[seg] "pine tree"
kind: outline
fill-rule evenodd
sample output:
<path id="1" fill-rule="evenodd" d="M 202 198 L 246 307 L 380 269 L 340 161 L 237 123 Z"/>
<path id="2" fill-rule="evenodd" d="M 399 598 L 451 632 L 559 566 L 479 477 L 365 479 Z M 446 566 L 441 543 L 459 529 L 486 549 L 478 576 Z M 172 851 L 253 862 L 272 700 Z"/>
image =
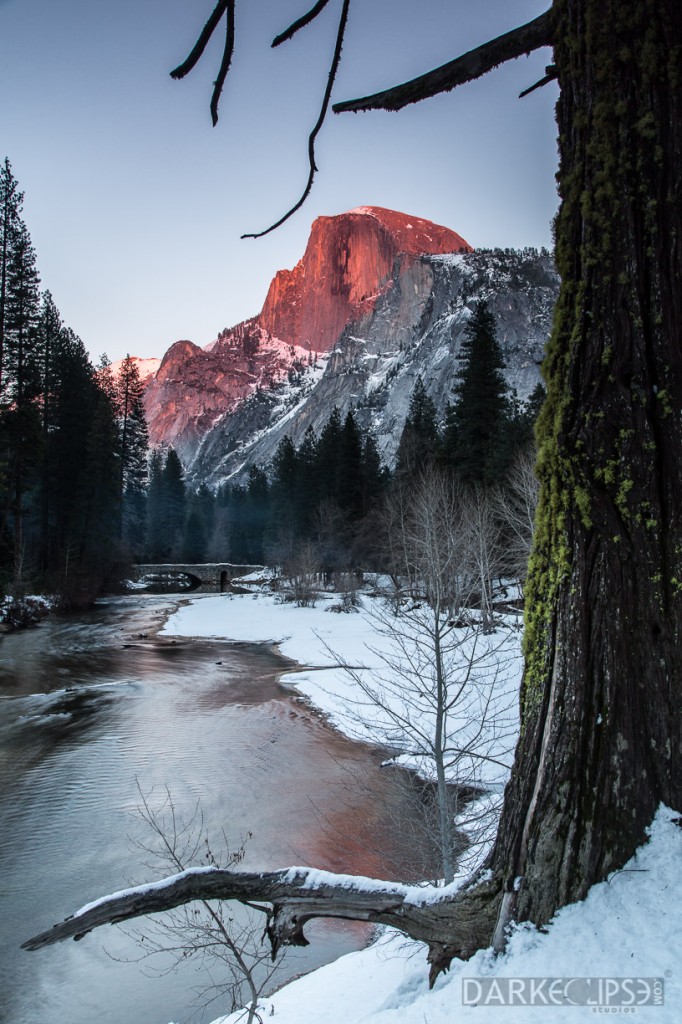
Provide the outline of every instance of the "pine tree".
<path id="1" fill-rule="evenodd" d="M 106 387 L 106 377 L 97 372 L 93 374 L 92 409 L 86 447 L 83 471 L 79 478 L 79 513 L 76 530 L 71 520 L 65 561 L 64 584 L 75 601 L 86 602 L 94 596 L 108 576 L 119 555 L 118 530 L 120 511 L 118 436 L 115 406 Z"/>
<path id="2" fill-rule="evenodd" d="M 162 475 L 162 534 L 165 557 L 172 558 L 176 556 L 182 545 L 182 537 L 186 511 L 186 492 L 184 480 L 184 472 L 179 458 L 172 446 L 167 452 Z"/>
<path id="3" fill-rule="evenodd" d="M 297 514 L 299 493 L 298 460 L 297 452 L 289 436 L 285 435 L 279 443 L 272 462 L 272 525 L 276 528 L 285 523 L 289 526 L 297 527 Z"/>
<path id="4" fill-rule="evenodd" d="M 22 581 L 26 554 L 24 534 L 25 498 L 32 474 L 40 463 L 41 437 L 40 418 L 36 403 L 40 388 L 38 356 L 38 347 L 39 281 L 34 250 L 25 224 L 18 217 L 11 229 L 6 274 L 3 352 L 4 371 L 3 380 L 3 397 L 7 404 L 3 412 L 9 445 L 9 484 L 5 498 L 5 521 L 11 516 L 13 527 L 13 572 L 15 584 Z"/>
<path id="5" fill-rule="evenodd" d="M 319 475 L 318 452 L 318 440 L 314 429 L 311 424 L 306 430 L 302 441 L 297 451 L 297 528 L 302 535 L 309 536 L 312 526 L 313 516 L 321 498 L 321 487 Z"/>
<path id="6" fill-rule="evenodd" d="M 342 510 L 347 526 L 361 517 L 363 509 L 362 459 L 363 449 L 362 437 L 352 409 L 346 415 L 339 437 L 334 498 L 337 506 Z"/>
<path id="7" fill-rule="evenodd" d="M 453 470 L 464 483 L 493 484 L 505 469 L 503 442 L 505 427 L 508 421 L 509 409 L 506 384 L 503 376 L 504 362 L 496 336 L 495 321 L 485 301 L 478 303 L 467 325 L 460 355 L 461 369 L 454 390 L 456 401 L 447 411 L 442 450 L 442 461 Z"/>
<path id="8" fill-rule="evenodd" d="M 128 354 L 123 361 L 115 380 L 115 396 L 119 429 L 120 491 L 121 520 L 119 530 L 121 537 L 125 537 L 132 549 L 139 548 L 139 539 L 145 535 L 145 494 L 147 479 L 148 430 L 143 404 L 144 386 L 140 380 L 138 367 Z"/>
<path id="9" fill-rule="evenodd" d="M 396 475 L 398 479 L 410 480 L 432 464 L 439 447 L 440 440 L 436 417 L 435 404 L 428 394 L 421 376 L 418 376 L 412 393 L 408 413 L 397 450 Z"/>
<path id="10" fill-rule="evenodd" d="M 10 264 L 17 234 L 24 194 L 19 191 L 17 182 L 13 176 L 9 160 L 5 158 L 4 163 L 0 170 L 0 398 L 3 393 L 8 307 L 8 298 L 10 283 Z"/>
<path id="11" fill-rule="evenodd" d="M 367 516 L 371 510 L 377 508 L 386 488 L 389 476 L 381 463 L 381 459 L 375 437 L 369 429 L 364 435 L 361 468 L 362 492 L 362 515 Z"/>
<path id="12" fill-rule="evenodd" d="M 57 370 L 57 364 L 64 333 L 61 317 L 50 292 L 46 291 L 42 294 L 38 326 L 38 346 L 39 356 L 40 390 L 42 405 L 41 429 L 42 437 L 42 463 L 40 492 L 39 564 L 43 573 L 47 571 L 50 561 L 49 543 L 51 500 L 54 488 L 52 477 L 54 473 L 52 435 L 55 428 L 55 408 L 60 389 L 60 382 Z"/>
<path id="13" fill-rule="evenodd" d="M 248 525 L 247 534 L 247 549 L 245 553 L 245 562 L 249 564 L 261 564 L 264 560 L 264 538 L 270 514 L 270 490 L 265 472 L 258 466 L 251 466 L 249 470 L 248 483 L 246 488 Z"/>
<path id="14" fill-rule="evenodd" d="M 163 559 L 164 531 L 163 458 L 160 449 L 153 449 L 149 465 L 149 480 L 147 494 L 146 556 L 151 562 L 157 562 Z"/>
<path id="15" fill-rule="evenodd" d="M 318 443 L 317 454 L 318 502 L 324 500 L 335 500 L 337 492 L 337 474 L 341 432 L 342 428 L 340 413 L 336 405 L 321 432 Z"/>

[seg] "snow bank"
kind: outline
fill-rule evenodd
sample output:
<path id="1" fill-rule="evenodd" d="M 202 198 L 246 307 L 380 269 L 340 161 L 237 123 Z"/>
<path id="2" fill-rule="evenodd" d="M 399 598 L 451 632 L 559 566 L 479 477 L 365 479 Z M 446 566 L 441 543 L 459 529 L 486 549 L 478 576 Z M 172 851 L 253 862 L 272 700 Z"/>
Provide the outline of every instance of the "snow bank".
<path id="1" fill-rule="evenodd" d="M 260 593 L 200 597 L 171 616 L 161 632 L 167 635 L 224 639 L 240 642 L 263 642 L 276 644 L 284 655 L 305 667 L 287 672 L 282 682 L 292 686 L 326 714 L 335 727 L 353 739 L 384 745 L 396 749 L 398 762 L 428 775 L 427 761 L 407 735 L 396 730 L 396 716 L 389 712 L 400 711 L 399 683 L 392 668 L 400 654 L 374 609 L 380 602 L 362 595 L 364 604 L 356 614 L 329 613 L 336 597 L 323 598 L 314 609 L 279 603 L 271 594 Z M 485 702 L 492 691 L 496 712 L 495 729 L 484 742 L 486 759 L 466 766 L 467 778 L 498 792 L 504 788 L 518 729 L 517 698 L 521 674 L 520 635 L 511 619 L 489 637 L 469 638 L 456 656 L 466 664 L 475 642 L 479 691 L 450 715 L 452 739 L 462 749 L 469 743 L 468 731 L 477 732 L 480 719 L 479 707 L 470 701 Z M 429 707 L 412 709 L 415 734 L 421 726 L 428 731 Z M 361 684 L 379 688 L 388 713 L 368 698 Z"/>
<path id="2" fill-rule="evenodd" d="M 597 1013 L 613 1016 L 617 1007 L 463 1005 L 463 981 L 475 978 L 662 978 L 664 989 L 663 1006 L 622 1007 L 619 1017 L 636 1015 L 641 1024 L 677 1024 L 682 1018 L 682 973 L 678 959 L 682 943 L 682 905 L 680 879 L 682 856 L 682 833 L 673 813 L 662 807 L 650 830 L 650 842 L 641 848 L 625 869 L 591 890 L 585 902 L 566 907 L 558 913 L 545 933 L 521 926 L 512 937 L 507 954 L 496 959 L 486 950 L 465 963 L 455 961 L 448 976 L 441 976 L 429 993 L 424 946 L 389 933 L 368 949 L 347 956 L 287 985 L 262 1003 L 262 1018 L 283 1024 L 313 1021 L 317 1024 L 457 1024 L 470 1021 L 481 1024 L 573 1024 Z M 237 1024 L 239 1013 L 220 1018 L 215 1024 Z"/>
<path id="3" fill-rule="evenodd" d="M 523 925 L 513 934 L 506 955 L 495 959 L 489 951 L 481 951 L 467 963 L 455 961 L 449 974 L 440 978 L 429 993 L 424 946 L 387 931 L 374 946 L 343 958 L 293 982 L 262 1003 L 261 1015 L 280 1024 L 299 1024 L 302 1020 L 327 1024 L 451 1024 L 454 1020 L 479 1024 L 574 1024 L 589 1014 L 618 1012 L 652 1024 L 675 1024 L 682 1019 L 682 972 L 678 964 L 682 941 L 682 832 L 672 811 L 661 809 L 650 829 L 651 839 L 624 869 L 591 890 L 586 901 L 560 910 L 544 934 Z M 165 634 L 276 643 L 287 657 L 308 667 L 288 673 L 284 679 L 330 716 L 332 723 L 354 737 L 385 741 L 385 723 L 378 714 L 374 721 L 349 713 L 358 697 L 356 683 L 339 665 L 340 659 L 369 673 L 385 670 L 386 646 L 366 605 L 359 614 L 329 614 L 330 600 L 308 610 L 276 603 L 270 595 L 200 597 L 173 615 L 163 630 Z M 463 1005 L 463 980 L 478 978 L 632 977 L 664 979 L 663 1006 L 609 1007 Z M 511 628 L 495 634 L 503 666 L 498 681 L 505 697 L 517 692 L 521 668 L 518 633 Z M 513 715 L 507 714 L 504 743 L 508 749 L 513 737 Z M 444 889 L 424 889 L 421 898 L 444 898 Z M 242 1012 L 218 1019 L 217 1024 L 236 1024 Z M 495 799 L 500 800 L 504 772 L 498 773 Z"/>

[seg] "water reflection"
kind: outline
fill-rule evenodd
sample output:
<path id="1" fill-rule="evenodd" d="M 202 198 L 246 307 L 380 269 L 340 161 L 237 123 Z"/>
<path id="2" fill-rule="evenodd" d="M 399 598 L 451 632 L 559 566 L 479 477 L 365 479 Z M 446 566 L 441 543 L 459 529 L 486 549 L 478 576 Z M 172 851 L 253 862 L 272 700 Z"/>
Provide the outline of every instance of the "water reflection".
<path id="1" fill-rule="evenodd" d="M 2 641 L 0 676 L 0 874 L 3 890 L 0 960 L 0 1018 L 15 1024 L 139 1024 L 211 1020 L 191 1011 L 192 969 L 163 979 L 142 977 L 136 965 L 111 961 L 102 948 L 103 942 L 119 961 L 138 954 L 133 942 L 119 929 L 107 929 L 79 943 L 31 954 L 18 951 L 19 941 L 66 915 L 88 899 L 150 877 L 144 855 L 128 841 L 143 838 L 135 809 L 139 803 L 138 784 L 145 793 L 162 794 L 167 783 L 179 813 L 190 815 L 199 798 L 208 830 L 214 836 L 225 830 L 232 844 L 251 830 L 246 867 L 266 870 L 292 862 L 357 873 L 391 876 L 398 862 L 404 874 L 409 856 L 395 832 L 404 795 L 391 774 L 379 771 L 379 758 L 338 736 L 275 681 L 285 661 L 266 647 L 158 640 L 153 636 L 172 603 L 167 599 L 138 596 L 113 600 L 82 617 L 50 620 L 34 631 L 9 636 Z M 318 923 L 316 942 L 286 959 L 285 974 L 291 976 L 363 944 L 368 931 L 353 925 Z"/>

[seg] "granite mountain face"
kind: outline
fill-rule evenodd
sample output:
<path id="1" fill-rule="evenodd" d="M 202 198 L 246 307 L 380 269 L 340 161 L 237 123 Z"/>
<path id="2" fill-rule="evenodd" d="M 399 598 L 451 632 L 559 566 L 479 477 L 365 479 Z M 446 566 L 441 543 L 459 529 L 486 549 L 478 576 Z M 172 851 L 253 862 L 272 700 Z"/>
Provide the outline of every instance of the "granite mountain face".
<path id="1" fill-rule="evenodd" d="M 373 428 L 385 461 L 393 460 L 416 378 L 421 375 L 441 414 L 450 399 L 464 327 L 475 302 L 486 298 L 494 315 L 511 385 L 523 400 L 536 386 L 559 283 L 550 253 L 533 250 L 474 251 L 457 233 L 414 217 L 375 207 L 362 207 L 337 217 L 320 217 L 314 223 L 304 257 L 292 271 L 280 271 L 272 281 L 261 315 L 225 330 L 205 350 L 185 340 L 173 344 L 148 382 L 145 402 L 152 444 L 172 444 L 181 456 L 190 480 L 216 485 L 229 478 L 239 479 L 249 465 L 268 463 L 282 437 L 288 433 L 297 444 L 310 424 L 319 430 L 337 405 L 342 415 L 353 406 L 360 424 Z"/>

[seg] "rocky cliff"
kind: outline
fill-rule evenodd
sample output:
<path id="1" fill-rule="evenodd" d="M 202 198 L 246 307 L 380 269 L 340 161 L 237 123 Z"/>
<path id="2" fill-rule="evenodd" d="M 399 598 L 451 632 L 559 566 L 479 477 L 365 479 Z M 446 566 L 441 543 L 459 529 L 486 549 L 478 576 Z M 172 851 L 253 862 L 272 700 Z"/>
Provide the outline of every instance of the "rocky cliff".
<path id="1" fill-rule="evenodd" d="M 398 255 L 408 265 L 425 253 L 469 252 L 472 247 L 454 231 L 415 217 L 377 207 L 362 207 L 338 216 L 316 219 L 303 257 L 293 269 L 280 271 L 271 283 L 261 315 L 222 332 L 206 350 L 186 341 L 179 341 L 169 349 L 147 387 L 145 404 L 152 445 L 173 444 L 187 465 L 192 465 L 199 441 L 223 418 L 235 412 L 246 398 L 273 389 L 334 348 L 347 324 L 370 317 L 380 296 L 390 289 Z"/>
<path id="2" fill-rule="evenodd" d="M 362 207 L 336 217 L 322 217 L 314 222 L 305 254 L 292 271 L 280 271 L 273 280 L 260 315 L 222 332 L 207 349 L 180 340 L 168 350 L 147 388 L 145 400 L 152 444 L 172 444 L 180 453 L 191 480 L 215 485 L 230 477 L 237 479 L 251 463 L 267 464 L 285 432 L 298 443 L 309 424 L 321 427 L 336 404 L 343 415 L 352 405 L 362 425 L 373 427 L 386 461 L 394 456 L 416 377 L 421 375 L 441 415 L 451 395 L 460 345 L 468 316 L 476 301 L 487 299 L 495 316 L 510 384 L 523 400 L 536 384 L 559 282 L 549 253 L 532 250 L 474 252 L 459 234 L 421 219 L 376 207 Z"/>
<path id="3" fill-rule="evenodd" d="M 396 257 L 400 254 L 413 257 L 428 253 L 446 253 L 472 251 L 468 243 L 455 232 L 422 219 L 377 207 L 361 207 L 337 217 L 320 217 L 314 222 L 304 256 L 292 271 L 280 271 L 272 281 L 259 321 L 267 332 L 287 343 L 302 346 L 317 354 L 328 352 L 335 344 L 346 324 L 370 314 L 378 298 L 391 282 Z"/>
<path id="4" fill-rule="evenodd" d="M 560 283 L 549 252 L 496 250 L 455 255 L 424 255 L 412 258 L 396 256 L 388 287 L 343 330 L 332 351 L 303 366 L 274 389 L 258 391 L 218 420 L 203 438 L 188 467 L 192 479 L 215 485 L 231 477 L 237 480 L 251 463 L 267 464 L 285 432 L 298 444 L 310 423 L 319 430 L 336 404 L 342 415 L 353 406 L 360 424 L 373 428 L 384 458 L 389 464 L 394 457 L 416 379 L 421 375 L 441 417 L 452 394 L 465 326 L 475 303 L 485 298 L 494 314 L 506 365 L 506 379 L 523 401 L 540 380 L 540 367 Z"/>

